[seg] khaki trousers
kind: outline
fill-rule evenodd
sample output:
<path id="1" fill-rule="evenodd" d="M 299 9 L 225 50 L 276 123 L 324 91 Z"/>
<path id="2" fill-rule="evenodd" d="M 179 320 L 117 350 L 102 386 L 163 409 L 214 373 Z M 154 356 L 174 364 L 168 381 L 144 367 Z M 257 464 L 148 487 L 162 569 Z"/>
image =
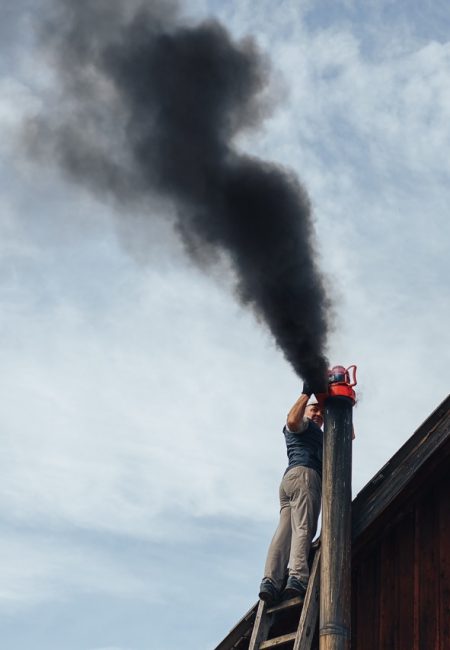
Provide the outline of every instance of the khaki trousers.
<path id="1" fill-rule="evenodd" d="M 308 559 L 311 543 L 317 529 L 317 523 L 321 506 L 321 479 L 318 473 L 313 469 L 301 466 L 292 467 L 284 476 L 279 489 L 280 503 L 280 518 L 279 523 L 269 548 L 265 568 L 264 577 L 270 579 L 279 591 L 283 586 L 287 569 L 289 569 L 289 575 L 298 578 L 306 587 L 309 577 Z"/>

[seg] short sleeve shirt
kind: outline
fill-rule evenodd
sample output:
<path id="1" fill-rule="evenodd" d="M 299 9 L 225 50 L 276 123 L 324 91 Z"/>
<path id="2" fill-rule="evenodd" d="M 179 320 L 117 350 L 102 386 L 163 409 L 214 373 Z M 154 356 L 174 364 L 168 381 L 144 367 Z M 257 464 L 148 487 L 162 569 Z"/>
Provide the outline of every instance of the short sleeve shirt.
<path id="1" fill-rule="evenodd" d="M 283 433 L 285 437 L 288 459 L 288 465 L 286 472 L 294 466 L 303 466 L 311 468 L 318 472 L 321 477 L 322 475 L 323 434 L 321 428 L 314 422 L 308 418 L 304 418 L 301 429 L 298 433 L 291 432 L 286 425 L 283 429 Z"/>

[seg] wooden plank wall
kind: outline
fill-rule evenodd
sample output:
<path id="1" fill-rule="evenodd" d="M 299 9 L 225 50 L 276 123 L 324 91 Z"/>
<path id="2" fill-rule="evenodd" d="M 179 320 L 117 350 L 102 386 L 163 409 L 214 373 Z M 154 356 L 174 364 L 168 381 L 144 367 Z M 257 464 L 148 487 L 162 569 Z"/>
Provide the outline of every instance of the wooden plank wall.
<path id="1" fill-rule="evenodd" d="M 409 506 L 408 510 L 398 515 L 395 521 L 391 521 L 382 534 L 368 546 L 363 548 L 353 560 L 352 597 L 352 650 L 450 650 L 450 474 L 445 476 L 423 490 Z"/>

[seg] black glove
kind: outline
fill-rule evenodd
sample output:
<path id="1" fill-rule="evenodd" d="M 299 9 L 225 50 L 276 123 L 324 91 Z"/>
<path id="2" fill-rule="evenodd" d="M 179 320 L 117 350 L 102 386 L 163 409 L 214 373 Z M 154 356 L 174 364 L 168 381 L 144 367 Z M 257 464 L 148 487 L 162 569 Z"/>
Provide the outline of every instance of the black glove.
<path id="1" fill-rule="evenodd" d="M 325 380 L 316 380 L 310 383 L 308 381 L 304 381 L 302 391 L 303 394 L 310 396 L 314 393 L 317 397 L 318 394 L 324 394 L 328 393 L 328 382 Z"/>

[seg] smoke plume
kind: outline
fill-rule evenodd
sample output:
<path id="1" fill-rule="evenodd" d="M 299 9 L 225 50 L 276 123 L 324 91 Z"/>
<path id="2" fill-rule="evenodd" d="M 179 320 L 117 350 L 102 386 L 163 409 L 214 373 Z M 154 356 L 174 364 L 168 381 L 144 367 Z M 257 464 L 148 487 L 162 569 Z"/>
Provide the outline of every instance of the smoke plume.
<path id="1" fill-rule="evenodd" d="M 237 135 L 245 128 L 254 127 L 264 118 L 264 93 L 268 79 L 268 65 L 250 39 L 237 41 L 215 20 L 193 25 L 179 20 L 176 6 L 168 2 L 138 2 L 111 0 L 58 0 L 52 7 L 40 40 L 57 79 L 52 103 L 29 124 L 28 137 L 34 147 L 45 151 L 76 181 L 127 206 L 158 195 L 170 199 L 176 210 L 176 227 L 193 258 L 202 258 L 202 251 L 228 255 L 237 276 L 237 294 L 244 305 L 250 305 L 266 323 L 289 362 L 300 376 L 313 381 L 324 376 L 328 302 L 316 261 L 309 198 L 294 174 L 281 167 L 241 153 L 234 144 Z"/>

